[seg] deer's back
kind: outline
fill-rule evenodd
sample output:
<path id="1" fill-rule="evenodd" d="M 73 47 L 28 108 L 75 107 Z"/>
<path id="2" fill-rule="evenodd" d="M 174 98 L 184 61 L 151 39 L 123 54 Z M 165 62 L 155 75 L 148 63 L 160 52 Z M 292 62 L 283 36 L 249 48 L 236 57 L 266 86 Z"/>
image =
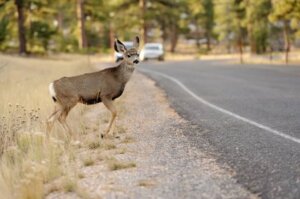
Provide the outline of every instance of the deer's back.
<path id="1" fill-rule="evenodd" d="M 89 73 L 77 76 L 69 77 L 64 77 L 54 82 L 55 91 L 59 94 L 58 98 L 67 98 L 69 100 L 79 101 L 86 104 L 93 104 L 101 102 L 101 96 L 105 96 L 114 99 L 118 97 L 122 94 L 125 87 L 125 83 L 118 81 L 117 75 L 110 69 L 106 69 L 98 72 Z"/>

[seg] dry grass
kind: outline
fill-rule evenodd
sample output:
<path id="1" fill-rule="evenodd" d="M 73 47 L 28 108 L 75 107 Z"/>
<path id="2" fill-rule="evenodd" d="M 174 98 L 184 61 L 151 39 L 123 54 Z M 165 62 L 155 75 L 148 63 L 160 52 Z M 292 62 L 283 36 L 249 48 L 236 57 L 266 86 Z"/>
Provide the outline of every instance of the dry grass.
<path id="1" fill-rule="evenodd" d="M 156 185 L 155 181 L 151 180 L 140 180 L 138 183 L 139 186 L 146 187 L 152 187 Z"/>
<path id="2" fill-rule="evenodd" d="M 89 194 L 89 193 L 79 187 L 77 187 L 75 191 L 78 196 L 83 199 L 88 199 L 92 198 Z"/>
<path id="3" fill-rule="evenodd" d="M 85 166 L 88 167 L 86 166 L 91 166 L 95 164 L 95 161 L 91 158 L 89 157 L 83 160 L 84 167 Z"/>
<path id="4" fill-rule="evenodd" d="M 123 162 L 111 157 L 114 154 L 122 154 L 126 153 L 126 148 L 117 148 L 118 142 L 111 138 L 102 139 L 99 143 L 99 139 L 93 131 L 98 129 L 99 124 L 92 126 L 86 122 L 82 116 L 86 110 L 86 106 L 78 105 L 71 111 L 67 121 L 73 130 L 73 134 L 71 139 L 57 122 L 49 138 L 45 137 L 45 121 L 52 111 L 54 104 L 48 93 L 48 86 L 50 82 L 63 76 L 70 76 L 83 73 L 92 70 L 88 66 L 86 57 L 80 57 L 68 56 L 67 58 L 59 57 L 61 59 L 47 59 L 25 58 L 15 57 L 0 55 L 0 62 L 9 63 L 5 67 L 0 69 L 0 185 L 0 198 L 11 199 L 38 199 L 43 198 L 53 192 L 74 192 L 82 198 L 89 198 L 88 194 L 78 186 L 77 181 L 86 177 L 80 171 L 82 164 L 85 166 L 90 166 L 100 162 L 106 163 L 111 171 L 135 167 L 137 165 L 133 162 Z M 78 153 L 83 151 L 90 153 L 99 153 L 99 157 L 91 157 L 83 159 Z M 127 129 L 119 125 L 116 130 L 119 134 L 126 133 Z M 124 143 L 135 141 L 133 138 L 125 136 Z M 121 113 L 126 109 L 120 106 Z"/>
<path id="5" fill-rule="evenodd" d="M 257 64 L 285 64 L 285 53 L 281 52 L 274 52 L 272 55 L 272 59 L 270 59 L 270 54 L 257 55 L 253 55 L 249 53 L 244 53 L 243 57 L 244 61 L 244 63 Z M 227 60 L 232 62 L 239 63 L 240 55 L 237 53 L 233 53 L 231 54 L 217 54 L 201 55 L 197 57 L 197 59 L 206 60 Z M 300 64 L 300 60 L 299 49 L 289 53 L 289 63 L 292 64 Z"/>
<path id="6" fill-rule="evenodd" d="M 89 143 L 88 146 L 88 147 L 90 150 L 94 150 L 100 147 L 101 146 L 99 142 L 100 141 L 93 141 Z"/>
<path id="7" fill-rule="evenodd" d="M 124 134 L 128 131 L 127 130 L 125 127 L 121 126 L 117 126 L 116 129 L 117 134 Z"/>
<path id="8" fill-rule="evenodd" d="M 124 136 L 126 137 L 122 140 L 122 143 L 131 143 L 135 141 L 136 140 L 132 137 L 127 135 L 128 136 Z"/>
<path id="9" fill-rule="evenodd" d="M 116 152 L 116 154 L 125 154 L 127 152 L 127 148 L 119 148 Z"/>
<path id="10" fill-rule="evenodd" d="M 116 146 L 114 142 L 112 141 L 114 140 L 107 139 L 103 139 L 102 141 L 101 139 L 100 148 L 103 150 L 109 150 L 116 149 Z"/>
<path id="11" fill-rule="evenodd" d="M 63 130 L 59 125 L 55 125 L 54 129 L 51 135 L 51 139 L 46 139 L 45 134 L 45 124 L 44 122 L 53 109 L 53 103 L 48 93 L 48 86 L 50 82 L 63 76 L 71 76 L 92 70 L 87 65 L 87 58 L 80 56 L 74 56 L 62 59 L 44 59 L 24 58 L 0 55 L 1 62 L 8 64 L 0 70 L 0 135 L 0 198 L 4 198 L 8 199 L 13 198 L 29 198 L 34 199 L 39 198 L 43 198 L 47 192 L 44 185 L 62 176 L 72 176 L 70 173 L 76 174 L 76 170 L 73 165 L 78 161 L 75 152 L 76 148 L 65 134 Z M 71 113 L 68 121 L 78 139 L 85 134 L 84 122 L 81 116 L 85 108 L 82 106 L 77 106 Z M 76 190 L 76 181 L 71 177 L 72 180 L 65 180 L 62 187 L 66 191 L 72 191 Z M 56 191 L 58 187 L 54 187 L 51 191 Z"/>
<path id="12" fill-rule="evenodd" d="M 76 190 L 77 186 L 77 184 L 75 180 L 70 178 L 66 177 L 63 182 L 62 185 L 64 191 L 67 192 L 74 192 Z"/>
<path id="13" fill-rule="evenodd" d="M 77 179 L 73 177 L 68 176 L 66 176 L 46 187 L 46 190 L 45 195 L 47 195 L 54 192 L 63 192 L 67 193 L 72 192 L 76 193 L 80 198 L 86 199 L 91 198 L 88 193 L 77 185 Z"/>
<path id="14" fill-rule="evenodd" d="M 79 179 L 81 179 L 85 177 L 84 173 L 79 173 L 78 176 Z"/>
<path id="15" fill-rule="evenodd" d="M 107 159 L 106 161 L 109 169 L 112 171 L 123 169 L 132 168 L 136 167 L 136 163 L 132 162 L 121 162 L 121 161 L 114 158 L 109 158 L 111 159 Z"/>

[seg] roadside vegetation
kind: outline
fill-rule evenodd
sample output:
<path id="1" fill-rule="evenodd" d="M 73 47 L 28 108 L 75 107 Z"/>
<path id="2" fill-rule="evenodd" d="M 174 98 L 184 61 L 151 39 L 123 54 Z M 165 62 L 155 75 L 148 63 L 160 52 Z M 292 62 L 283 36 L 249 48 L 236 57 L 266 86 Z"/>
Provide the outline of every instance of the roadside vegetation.
<path id="1" fill-rule="evenodd" d="M 54 104 L 48 94 L 48 84 L 54 80 L 66 75 L 70 76 L 87 72 L 92 70 L 84 56 L 63 56 L 52 59 L 23 58 L 12 56 L 8 56 L 0 55 L 1 61 L 8 63 L 0 72 L 0 101 L 1 101 L 0 112 L 0 197 L 8 199 L 23 198 L 28 198 L 32 199 L 43 198 L 51 192 L 75 192 L 79 195 L 88 195 L 76 185 L 78 180 L 85 177 L 80 171 L 81 167 L 90 167 L 100 162 L 113 170 L 135 166 L 134 163 L 124 163 L 115 159 L 113 154 L 121 154 L 126 152 L 125 146 L 118 147 L 114 140 L 107 140 L 99 143 L 99 126 L 104 128 L 106 122 L 104 121 L 89 126 L 84 119 L 84 113 L 90 109 L 87 106 L 79 105 L 71 112 L 68 122 L 74 132 L 73 138 L 69 136 L 57 122 L 51 134 L 50 139 L 47 139 L 45 131 L 45 121 L 51 112 Z M 118 127 L 123 134 L 125 131 L 123 127 Z M 89 155 L 82 156 L 81 153 Z M 96 154 L 88 154 L 94 152 Z"/>
<path id="2" fill-rule="evenodd" d="M 60 60 L 23 58 L 1 55 L 1 61 L 8 63 L 0 72 L 0 102 L 1 100 L 0 113 L 1 117 L 0 124 L 0 131 L 1 137 L 0 144 L 1 148 L 0 175 L 0 188 L 1 198 L 43 198 L 45 191 L 43 185 L 61 176 L 73 172 L 71 166 L 74 161 L 74 147 L 61 128 L 57 125 L 52 133 L 50 140 L 47 140 L 45 134 L 45 122 L 46 118 L 53 108 L 53 103 L 49 97 L 47 89 L 49 83 L 55 79 L 66 74 L 70 75 L 79 73 L 90 70 L 87 65 L 84 59 L 74 57 Z M 72 114 L 70 121 L 75 131 L 79 134 L 84 133 L 81 129 L 81 114 L 84 108 L 79 106 Z"/>

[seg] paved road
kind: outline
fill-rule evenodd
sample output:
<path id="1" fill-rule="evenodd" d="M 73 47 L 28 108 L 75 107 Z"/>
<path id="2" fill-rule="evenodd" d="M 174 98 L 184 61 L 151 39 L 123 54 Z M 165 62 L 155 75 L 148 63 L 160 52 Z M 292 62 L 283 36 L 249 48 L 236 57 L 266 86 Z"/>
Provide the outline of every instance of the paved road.
<path id="1" fill-rule="evenodd" d="M 243 65 L 231 64 L 224 61 L 186 61 L 184 62 L 167 62 L 163 63 L 153 62 L 147 62 L 140 65 L 140 70 L 155 80 L 161 88 L 165 90 L 172 105 L 179 113 L 193 124 L 195 131 L 186 134 L 192 144 L 200 150 L 207 150 L 216 156 L 220 164 L 229 166 L 235 174 L 237 181 L 253 192 L 264 198 L 300 198 L 300 67 L 291 66 Z"/>

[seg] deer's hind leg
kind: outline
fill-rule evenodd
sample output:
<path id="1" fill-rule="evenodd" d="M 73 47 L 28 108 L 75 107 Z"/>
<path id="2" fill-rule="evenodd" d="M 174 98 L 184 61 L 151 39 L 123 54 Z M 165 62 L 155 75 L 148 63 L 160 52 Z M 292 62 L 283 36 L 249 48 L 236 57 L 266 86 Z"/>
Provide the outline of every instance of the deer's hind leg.
<path id="1" fill-rule="evenodd" d="M 60 116 L 59 114 L 58 120 L 62 126 L 65 130 L 66 131 L 70 134 L 68 135 L 72 135 L 72 131 L 66 120 L 67 117 L 69 112 L 73 106 L 71 107 L 67 107 L 63 108 L 63 111 L 62 109 Z"/>
<path id="2" fill-rule="evenodd" d="M 101 134 L 101 138 L 104 138 L 102 137 L 107 136 L 110 131 L 112 126 L 114 125 L 116 117 L 117 117 L 117 111 L 113 103 L 112 99 L 111 99 L 104 97 L 102 98 L 101 98 L 103 103 L 106 107 L 111 113 L 111 117 L 108 125 L 104 133 L 104 134 L 105 135 Z"/>
<path id="3" fill-rule="evenodd" d="M 55 105 L 54 110 L 50 116 L 48 118 L 46 123 L 47 123 L 46 131 L 47 135 L 48 137 L 49 135 L 52 130 L 54 123 L 59 117 L 61 115 L 62 111 L 61 107 L 59 105 Z"/>

